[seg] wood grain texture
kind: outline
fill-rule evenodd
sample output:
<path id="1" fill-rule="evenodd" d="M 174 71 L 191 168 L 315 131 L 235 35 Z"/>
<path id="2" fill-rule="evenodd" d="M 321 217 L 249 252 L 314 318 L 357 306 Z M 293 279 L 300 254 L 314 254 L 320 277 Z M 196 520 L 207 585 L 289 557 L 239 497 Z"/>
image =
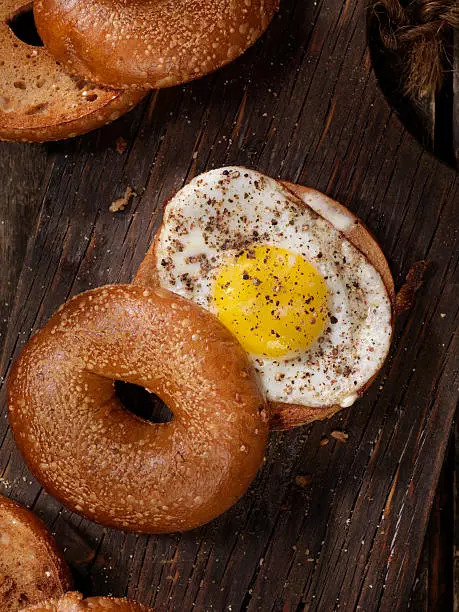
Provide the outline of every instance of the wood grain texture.
<path id="1" fill-rule="evenodd" d="M 455 444 L 454 433 L 452 432 L 447 449 L 432 507 L 423 547 L 418 565 L 408 608 L 414 612 L 426 612 L 435 610 L 448 611 L 457 610 L 454 606 L 454 547 L 455 519 L 454 515 L 455 497 Z"/>
<path id="2" fill-rule="evenodd" d="M 158 226 L 161 203 L 195 174 L 227 163 L 251 166 L 267 174 L 320 189 L 347 206 L 365 221 L 380 240 L 399 286 L 412 263 L 423 258 L 430 262 L 426 280 L 413 309 L 399 319 L 391 353 L 380 378 L 363 400 L 330 421 L 271 436 L 265 467 L 246 496 L 219 520 L 192 532 L 155 537 L 128 535 L 97 526 L 70 513 L 43 491 L 27 471 L 13 443 L 4 412 L 0 422 L 0 475 L 6 494 L 34 508 L 56 534 L 86 594 L 128 595 L 161 611 L 222 610 L 406 610 L 457 399 L 457 343 L 452 335 L 458 322 L 455 295 L 457 183 L 454 172 L 423 151 L 390 110 L 371 71 L 365 40 L 365 10 L 359 0 L 283 0 L 280 13 L 266 34 L 247 54 L 229 67 L 194 84 L 154 93 L 126 118 L 81 139 L 50 145 L 0 145 L 0 175 L 6 188 L 1 191 L 2 270 L 2 319 L 6 319 L 0 363 L 0 375 L 6 377 L 11 361 L 30 336 L 68 296 L 100 284 L 131 280 Z M 109 213 L 110 202 L 124 194 L 128 185 L 137 193 L 124 213 Z M 350 435 L 344 445 L 329 435 L 340 428 Z M 116 152 L 116 139 L 121 135 L 129 144 L 123 155 Z M 303 488 L 296 483 L 297 475 L 312 474 L 311 483 Z M 1 386 L 3 411 L 6 385 Z"/>

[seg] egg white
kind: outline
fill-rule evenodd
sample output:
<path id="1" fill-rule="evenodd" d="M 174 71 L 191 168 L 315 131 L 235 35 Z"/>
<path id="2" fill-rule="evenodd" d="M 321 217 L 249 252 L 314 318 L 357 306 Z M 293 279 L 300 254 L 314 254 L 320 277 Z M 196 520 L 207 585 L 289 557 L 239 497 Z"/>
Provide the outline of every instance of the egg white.
<path id="1" fill-rule="evenodd" d="M 380 368 L 388 352 L 391 338 L 391 304 L 382 278 L 362 253 L 351 244 L 341 232 L 349 221 L 342 214 L 334 227 L 330 213 L 327 220 L 299 200 L 278 182 L 257 172 L 237 167 L 229 167 L 210 171 L 195 178 L 168 202 L 156 242 L 156 263 L 159 281 L 162 286 L 195 302 L 214 313 L 216 309 L 212 297 L 215 280 L 221 266 L 241 250 L 261 244 L 282 247 L 302 256 L 314 265 L 325 280 L 329 291 L 330 322 L 317 342 L 299 354 L 273 358 L 249 355 L 260 377 L 267 400 L 309 406 L 350 405 L 357 399 L 358 393 Z M 318 202 L 316 208 L 326 210 L 327 200 L 324 195 L 323 203 Z"/>

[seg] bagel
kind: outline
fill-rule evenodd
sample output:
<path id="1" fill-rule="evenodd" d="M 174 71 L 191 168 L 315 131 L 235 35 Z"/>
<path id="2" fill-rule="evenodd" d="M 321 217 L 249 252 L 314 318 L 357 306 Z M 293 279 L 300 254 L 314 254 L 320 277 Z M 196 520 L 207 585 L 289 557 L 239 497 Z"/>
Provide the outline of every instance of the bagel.
<path id="1" fill-rule="evenodd" d="M 44 328 L 30 340 L 12 369 L 8 389 L 9 419 L 16 443 L 30 469 L 45 489 L 74 511 L 103 525 L 132 531 L 154 533 L 189 530 L 211 520 L 231 506 L 247 489 L 263 460 L 268 428 L 265 404 L 246 354 L 234 338 L 215 317 L 191 302 L 159 288 L 150 290 L 130 285 L 113 285 L 91 290 L 72 299 L 55 314 Z M 157 394 L 172 410 L 175 419 L 168 423 L 153 424 L 143 420 L 123 408 L 114 391 L 114 380 L 133 383 Z"/>
<path id="2" fill-rule="evenodd" d="M 29 604 L 37 602 L 47 598 L 58 597 L 71 588 L 71 577 L 65 561 L 53 538 L 42 522 L 31 512 L 20 505 L 5 497 L 0 496 L 0 611 L 5 612 L 14 612 L 22 609 Z"/>
<path id="3" fill-rule="evenodd" d="M 79 592 L 69 592 L 62 597 L 48 600 L 28 607 L 25 610 L 32 612 L 83 612 L 87 611 L 96 612 L 152 612 L 151 608 L 145 605 L 129 600 L 123 598 L 101 597 L 94 597 L 84 598 Z"/>
<path id="4" fill-rule="evenodd" d="M 296 201 L 311 209 L 337 229 L 349 243 L 353 245 L 366 259 L 381 277 L 388 300 L 393 308 L 395 296 L 393 279 L 386 259 L 376 240 L 360 219 L 339 203 L 315 190 L 283 181 L 276 181 L 294 195 Z M 345 406 L 339 404 L 313 405 L 303 405 L 296 402 L 269 401 L 270 428 L 280 430 L 288 429 L 314 421 L 329 418 Z M 162 286 L 171 290 L 169 283 L 162 280 L 164 258 L 161 243 L 162 233 L 166 231 L 163 220 L 144 259 L 141 264 L 133 281 L 136 285 L 148 287 Z M 374 374 L 358 389 L 359 397 L 366 391 L 379 371 L 379 366 Z M 203 189 L 204 178 L 200 183 L 200 177 L 196 177 L 196 190 Z M 239 176 L 246 169 L 234 168 Z M 211 189 L 211 194 L 218 200 L 218 195 Z M 263 175 L 255 173 L 262 182 Z M 186 235 L 181 240 L 186 244 Z M 232 169 L 221 171 L 231 173 Z M 178 217 L 177 224 L 182 221 Z"/>
<path id="5" fill-rule="evenodd" d="M 278 0 L 135 0 L 128 2 L 121 0 L 80 0 L 76 2 L 65 0 L 35 0 L 34 7 L 37 28 L 45 44 L 56 59 L 70 72 L 98 83 L 113 87 L 162 88 L 190 81 L 213 71 L 234 60 L 256 41 L 268 26 L 277 9 Z"/>
<path id="6" fill-rule="evenodd" d="M 118 91 L 100 87 L 68 75 L 51 56 L 44 47 L 28 45 L 15 36 L 9 24 L 14 18 L 30 9 L 30 2 L 23 0 L 0 0 L 0 47 L 2 51 L 0 63 L 0 80 L 2 84 L 0 95 L 0 139 L 11 141 L 31 141 L 36 142 L 63 139 L 85 133 L 112 121 L 131 109 L 141 100 L 145 93 L 140 91 Z"/>

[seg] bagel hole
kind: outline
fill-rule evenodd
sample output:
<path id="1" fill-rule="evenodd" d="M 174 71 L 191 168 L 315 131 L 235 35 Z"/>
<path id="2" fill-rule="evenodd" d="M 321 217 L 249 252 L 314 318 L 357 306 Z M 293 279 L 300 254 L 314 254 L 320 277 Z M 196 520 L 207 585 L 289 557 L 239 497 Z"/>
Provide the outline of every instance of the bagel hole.
<path id="1" fill-rule="evenodd" d="M 8 23 L 11 30 L 18 39 L 28 45 L 38 47 L 42 47 L 43 43 L 36 28 L 33 14 L 32 5 L 29 6 L 29 7 L 15 15 Z"/>
<path id="2" fill-rule="evenodd" d="M 116 394 L 125 409 L 140 418 L 152 423 L 167 423 L 172 421 L 174 417 L 173 414 L 163 401 L 156 395 L 137 385 L 117 380 L 114 385 Z"/>

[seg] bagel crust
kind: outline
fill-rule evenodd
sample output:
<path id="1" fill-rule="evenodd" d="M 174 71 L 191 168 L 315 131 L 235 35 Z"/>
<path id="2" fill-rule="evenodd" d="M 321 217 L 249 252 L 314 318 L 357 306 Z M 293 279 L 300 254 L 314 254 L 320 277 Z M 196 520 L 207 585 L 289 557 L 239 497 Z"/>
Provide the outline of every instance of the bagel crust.
<path id="1" fill-rule="evenodd" d="M 52 54 L 70 72 L 111 87 L 162 88 L 186 82 L 210 73 L 235 59 L 256 41 L 268 26 L 278 7 L 278 0 L 133 0 L 129 2 L 120 0 L 35 0 L 34 7 L 37 29 Z"/>
<path id="2" fill-rule="evenodd" d="M 26 44 L 17 38 L 8 24 L 16 16 L 30 9 L 30 3 L 23 0 L 0 0 L 0 46 L 1 50 L 0 79 L 2 86 L 0 94 L 0 140 L 15 141 L 45 141 L 62 139 L 85 133 L 112 121 L 131 109 L 141 100 L 145 92 L 129 92 L 102 88 L 77 78 L 69 76 L 56 62 L 44 47 L 37 47 Z"/>
<path id="3" fill-rule="evenodd" d="M 95 597 L 83 598 L 83 594 L 76 592 L 69 592 L 62 597 L 43 601 L 37 604 L 27 607 L 25 611 L 44 612 L 83 612 L 87 611 L 96 612 L 152 612 L 152 608 L 136 602 L 122 598 L 102 597 Z"/>
<path id="4" fill-rule="evenodd" d="M 63 556 L 50 533 L 42 522 L 31 512 L 22 506 L 5 497 L 0 496 L 0 610 L 4 612 L 14 612 L 43 599 L 60 596 L 72 586 L 70 573 Z"/>
<path id="5" fill-rule="evenodd" d="M 210 521 L 231 506 L 246 490 L 262 462 L 268 433 L 267 414 L 263 398 L 246 354 L 240 345 L 215 317 L 195 304 L 162 289 L 147 289 L 130 285 L 114 285 L 92 290 L 73 298 L 54 315 L 45 327 L 32 338 L 13 367 L 8 390 L 9 419 L 16 442 L 27 464 L 45 489 L 74 511 L 106 526 L 147 533 L 183 531 Z M 175 418 L 169 423 L 152 424 L 132 414 L 121 405 L 114 391 L 114 380 L 133 383 L 157 394 L 172 410 Z"/>
<path id="6" fill-rule="evenodd" d="M 309 206 L 318 214 L 324 218 L 341 231 L 344 237 L 365 256 L 370 263 L 380 274 L 392 306 L 395 299 L 394 282 L 387 261 L 375 238 L 360 219 L 338 202 L 313 189 L 283 181 L 277 181 L 284 187 L 294 194 L 305 206 Z M 275 430 L 286 430 L 318 420 L 329 418 L 345 407 L 340 405 L 309 406 L 300 404 L 268 401 L 270 429 Z M 144 259 L 141 263 L 134 279 L 133 283 L 140 286 L 151 287 L 159 286 L 160 282 L 156 252 L 162 227 L 160 226 Z M 378 372 L 358 390 L 358 395 L 362 396 L 371 385 Z"/>

